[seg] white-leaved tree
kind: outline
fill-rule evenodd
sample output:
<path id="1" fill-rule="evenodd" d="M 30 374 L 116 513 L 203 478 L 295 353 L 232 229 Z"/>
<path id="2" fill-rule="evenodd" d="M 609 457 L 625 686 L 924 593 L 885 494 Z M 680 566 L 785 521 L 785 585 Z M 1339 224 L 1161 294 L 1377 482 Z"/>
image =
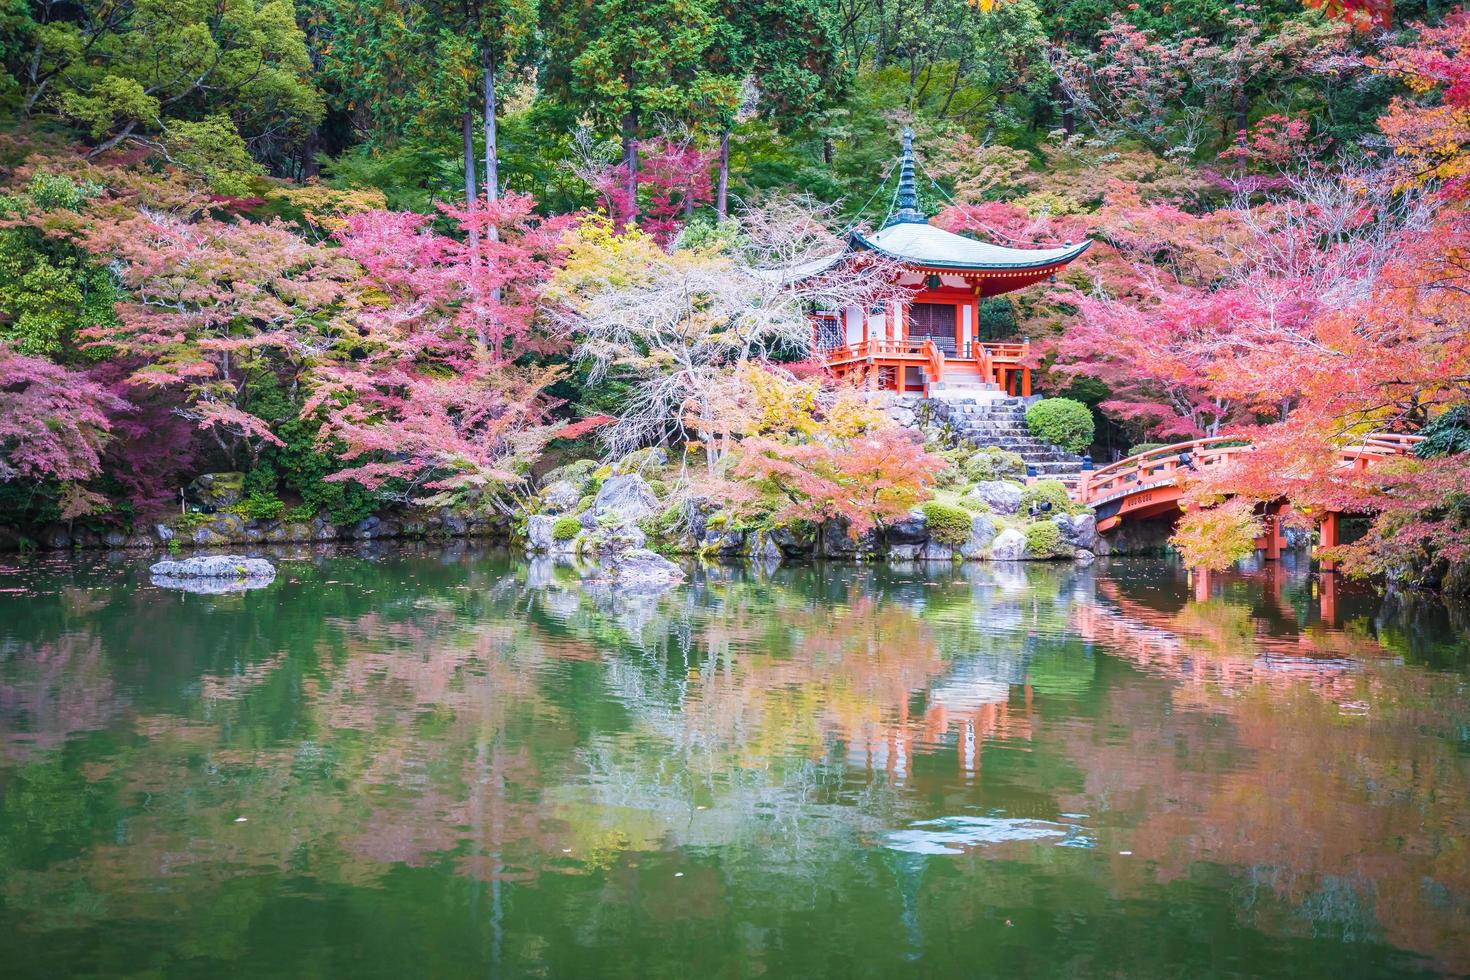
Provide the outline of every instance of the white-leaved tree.
<path id="1" fill-rule="evenodd" d="M 741 214 L 739 233 L 709 244 L 663 251 L 651 237 L 635 230 L 619 234 L 607 220 L 585 220 L 569 238 L 569 258 L 545 294 L 549 314 L 575 342 L 577 359 L 589 366 L 593 385 L 613 375 L 632 383 L 632 395 L 603 433 L 609 452 L 617 456 L 641 446 L 702 440 L 712 468 L 716 455 L 714 442 L 733 369 L 742 362 L 807 357 L 811 343 L 810 308 L 869 307 L 896 295 L 894 268 L 870 254 L 855 259 L 825 225 L 826 212 L 785 198 Z"/>

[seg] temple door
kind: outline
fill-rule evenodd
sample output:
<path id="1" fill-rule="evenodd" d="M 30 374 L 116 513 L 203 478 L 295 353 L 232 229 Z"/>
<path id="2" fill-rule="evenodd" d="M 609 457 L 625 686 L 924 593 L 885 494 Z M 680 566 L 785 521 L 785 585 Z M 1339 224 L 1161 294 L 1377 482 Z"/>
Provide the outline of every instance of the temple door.
<path id="1" fill-rule="evenodd" d="M 956 353 L 957 327 L 957 306 L 953 304 L 925 303 L 914 303 L 909 306 L 908 327 L 909 340 L 916 342 L 930 340 L 949 357 Z"/>

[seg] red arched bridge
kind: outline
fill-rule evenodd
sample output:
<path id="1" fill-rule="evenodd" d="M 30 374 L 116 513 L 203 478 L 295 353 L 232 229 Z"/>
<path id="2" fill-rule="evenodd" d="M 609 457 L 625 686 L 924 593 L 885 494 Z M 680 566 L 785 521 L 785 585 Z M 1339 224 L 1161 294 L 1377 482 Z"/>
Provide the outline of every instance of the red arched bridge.
<path id="1" fill-rule="evenodd" d="M 1183 491 L 1180 478 L 1225 467 L 1241 455 L 1254 451 L 1250 442 L 1236 437 L 1215 437 L 1173 444 L 1127 458 L 1093 471 L 1084 471 L 1072 496 L 1095 510 L 1098 533 L 1109 533 L 1125 522 L 1178 514 Z M 1362 473 L 1383 459 L 1413 454 L 1414 447 L 1423 437 L 1413 435 L 1374 433 L 1338 450 L 1338 466 L 1345 470 Z M 1281 504 L 1268 509 L 1266 534 L 1257 542 L 1268 558 L 1277 558 L 1284 543 L 1280 515 L 1289 505 Z M 1339 544 L 1340 512 L 1326 512 L 1318 516 L 1323 548 Z"/>

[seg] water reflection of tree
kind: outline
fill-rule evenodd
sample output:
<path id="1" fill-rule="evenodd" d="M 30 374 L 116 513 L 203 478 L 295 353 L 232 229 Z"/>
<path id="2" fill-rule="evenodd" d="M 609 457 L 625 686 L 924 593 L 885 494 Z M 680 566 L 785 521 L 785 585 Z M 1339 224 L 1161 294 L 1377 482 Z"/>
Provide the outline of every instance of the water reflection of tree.
<path id="1" fill-rule="evenodd" d="M 480 884 L 485 921 L 499 924 L 503 885 L 565 873 L 599 877 L 599 888 L 577 906 L 589 936 L 625 927 L 638 865 L 678 848 L 721 853 L 722 875 L 702 874 L 679 915 L 719 916 L 736 888 L 781 908 L 804 900 L 782 882 L 842 879 L 857 852 L 908 820 L 997 805 L 1043 819 L 1082 811 L 1127 837 L 1132 858 L 1107 858 L 1121 893 L 1142 896 L 1198 873 L 1202 861 L 1232 870 L 1240 919 L 1271 934 L 1333 927 L 1444 955 L 1470 889 L 1463 848 L 1467 778 L 1459 678 L 1398 668 L 1366 634 L 1261 623 L 1261 593 L 1160 610 L 1088 572 L 1062 568 L 901 571 L 867 568 L 712 571 L 664 597 L 635 597 L 587 588 L 561 574 L 493 562 L 321 561 L 288 566 L 269 609 L 250 597 L 153 599 L 125 590 L 74 618 L 43 607 L 31 614 L 37 641 L 0 635 L 0 718 L 16 733 L 0 763 L 7 818 L 0 829 L 4 901 L 48 921 L 86 922 L 124 906 L 137 918 L 172 922 L 181 906 L 224 945 L 245 941 L 237 922 L 266 901 L 269 884 L 241 885 L 240 870 L 373 886 L 403 866 L 440 869 Z M 923 863 L 901 863 L 911 931 L 923 917 Z M 1037 899 L 1020 887 L 990 893 L 958 918 Z M 1062 874 L 1065 856 L 1030 857 Z"/>
<path id="2" fill-rule="evenodd" d="M 1129 820 L 1131 856 L 1115 864 L 1150 863 L 1152 881 L 1185 880 L 1202 861 L 1245 870 L 1238 884 L 1241 914 L 1251 926 L 1273 933 L 1372 939 L 1444 957 L 1439 966 L 1461 973 L 1470 964 L 1470 952 L 1452 940 L 1470 912 L 1470 863 L 1461 844 L 1470 828 L 1470 814 L 1463 805 L 1470 781 L 1462 724 L 1470 705 L 1461 676 L 1381 668 L 1393 655 L 1363 629 L 1333 630 L 1313 622 L 1294 637 L 1267 630 L 1248 608 L 1219 599 L 1164 612 L 1126 597 L 1111 583 L 1102 584 L 1100 603 L 1075 609 L 1075 630 L 1163 684 L 1113 684 L 1097 725 L 1127 736 L 1103 741 L 1061 732 L 1062 750 L 1088 774 L 1085 789 L 1061 802 L 1080 811 L 1106 806 Z M 1167 698 L 1171 711 L 1149 710 L 1156 698 Z"/>

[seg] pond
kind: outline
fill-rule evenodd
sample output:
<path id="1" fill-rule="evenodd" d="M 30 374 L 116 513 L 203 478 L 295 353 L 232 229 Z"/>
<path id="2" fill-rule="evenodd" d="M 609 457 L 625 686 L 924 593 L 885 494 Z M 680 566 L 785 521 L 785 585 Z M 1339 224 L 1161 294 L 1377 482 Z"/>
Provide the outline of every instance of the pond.
<path id="1" fill-rule="evenodd" d="M 1199 590 L 1163 560 L 1056 566 L 713 568 L 665 595 L 630 595 L 579 582 L 564 568 L 453 546 L 287 555 L 272 585 L 233 595 L 184 594 L 151 585 L 143 556 L 12 559 L 0 570 L 0 932 L 6 977 L 112 976 L 541 977 L 1421 976 L 1470 972 L 1470 642 L 1464 609 L 1320 579 L 1290 565 L 1219 577 Z"/>

